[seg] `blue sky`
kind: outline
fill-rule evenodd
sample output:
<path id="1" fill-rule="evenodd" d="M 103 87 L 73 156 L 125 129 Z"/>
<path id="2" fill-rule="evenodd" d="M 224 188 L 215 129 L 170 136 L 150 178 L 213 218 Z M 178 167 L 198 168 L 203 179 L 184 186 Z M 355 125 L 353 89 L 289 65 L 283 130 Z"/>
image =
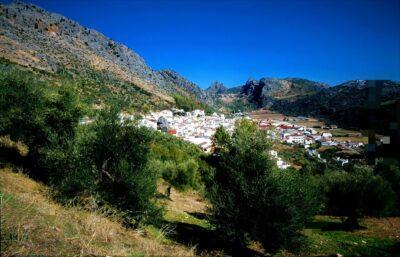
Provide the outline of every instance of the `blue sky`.
<path id="1" fill-rule="evenodd" d="M 206 87 L 215 79 L 229 86 L 242 85 L 248 78 L 275 77 L 302 77 L 334 85 L 353 79 L 387 79 L 400 80 L 400 0 L 296 0 L 253 0 L 216 0 L 212 1 L 206 0 L 193 1 L 189 0 L 131 0 L 100 1 L 88 0 L 79 1 L 55 0 L 27 0 L 50 11 L 60 13 L 86 26 L 97 30 L 109 37 L 126 45 L 141 55 L 153 69 L 173 69 L 202 87 Z"/>

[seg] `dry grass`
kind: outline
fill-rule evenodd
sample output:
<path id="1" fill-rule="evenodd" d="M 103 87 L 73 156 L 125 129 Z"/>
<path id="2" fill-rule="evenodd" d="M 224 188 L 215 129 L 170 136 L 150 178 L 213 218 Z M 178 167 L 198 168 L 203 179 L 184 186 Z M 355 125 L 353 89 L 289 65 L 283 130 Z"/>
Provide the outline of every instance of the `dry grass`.
<path id="1" fill-rule="evenodd" d="M 190 189 L 183 191 L 179 191 L 171 187 L 170 195 L 168 200 L 163 201 L 165 204 L 166 209 L 177 211 L 188 212 L 188 213 L 192 212 L 205 213 L 208 211 L 211 206 L 204 197 L 201 196 L 197 191 Z M 164 194 L 169 186 L 169 183 L 164 180 L 160 179 L 157 184 L 157 190 L 160 194 Z"/>
<path id="2" fill-rule="evenodd" d="M 333 137 L 334 140 L 339 142 L 343 142 L 347 141 L 355 143 L 360 143 L 367 144 L 368 142 L 368 137 Z"/>
<path id="3" fill-rule="evenodd" d="M 200 219 L 196 217 L 196 213 L 198 215 L 207 216 L 212 205 L 205 199 L 201 196 L 199 192 L 189 189 L 185 191 L 179 191 L 173 188 L 171 188 L 169 199 L 165 198 L 166 199 L 161 200 L 162 204 L 165 208 L 164 219 L 169 222 L 180 222 L 200 226 L 209 230 L 211 226 L 207 219 Z M 160 180 L 158 184 L 158 189 L 159 193 L 164 194 L 169 184 L 163 180 Z"/>
<path id="4" fill-rule="evenodd" d="M 355 233 L 362 236 L 368 236 L 380 238 L 385 238 L 395 240 L 400 242 L 400 217 L 388 217 L 384 218 L 367 218 L 362 221 L 360 225 L 367 227 L 367 230 L 360 230 Z"/>
<path id="5" fill-rule="evenodd" d="M 15 142 L 16 141 L 11 140 L 9 135 L 5 135 L 7 136 L 0 136 L 0 147 L 15 149 L 20 155 L 24 157 L 28 154 L 29 150 L 28 148 L 23 142 L 19 141 Z"/>
<path id="6" fill-rule="evenodd" d="M 265 110 L 256 110 L 258 111 L 254 111 L 250 113 L 249 112 L 249 116 L 253 119 L 258 120 L 272 119 L 277 120 L 282 120 L 286 117 L 283 114 L 277 113 L 271 111 Z"/>
<path id="7" fill-rule="evenodd" d="M 65 207 L 52 201 L 48 196 L 48 187 L 27 178 L 24 174 L 14 173 L 7 169 L 2 169 L 0 173 L 0 189 L 3 196 L 2 217 L 2 256 L 25 256 L 30 255 L 53 256 L 194 256 L 194 250 L 163 239 L 165 231 L 160 230 L 157 237 L 153 236 L 144 229 L 140 230 L 125 229 L 116 218 L 105 217 L 100 211 L 91 212 L 75 207 Z"/>

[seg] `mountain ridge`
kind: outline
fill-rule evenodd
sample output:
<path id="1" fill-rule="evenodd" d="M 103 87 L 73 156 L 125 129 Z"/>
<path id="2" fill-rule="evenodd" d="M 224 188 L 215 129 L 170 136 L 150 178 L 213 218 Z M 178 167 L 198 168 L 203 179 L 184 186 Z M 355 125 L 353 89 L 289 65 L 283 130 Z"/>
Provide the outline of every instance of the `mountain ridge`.
<path id="1" fill-rule="evenodd" d="M 176 91 L 185 94 L 194 94 L 200 100 L 205 99 L 203 90 L 193 83 L 186 82 L 191 86 L 187 88 L 175 84 L 165 77 L 163 71 L 157 71 L 150 68 L 142 57 L 122 43 L 117 42 L 95 30 L 87 28 L 72 20 L 59 14 L 49 12 L 35 5 L 15 0 L 7 5 L 0 4 L 0 56 L 20 65 L 50 72 L 56 73 L 66 69 L 77 73 L 94 70 L 104 73 L 111 74 L 118 79 L 132 83 L 146 91 L 168 102 L 174 102 L 171 93 Z M 189 88 L 189 92 L 184 91 Z"/>
<path id="2" fill-rule="evenodd" d="M 335 110 L 340 107 L 340 103 L 344 102 L 350 106 L 356 106 L 346 102 L 349 95 L 356 97 L 353 104 L 365 100 L 363 96 L 357 97 L 358 93 L 362 92 L 367 80 L 353 80 L 334 86 L 298 77 L 277 78 L 263 77 L 257 80 L 249 79 L 243 85 L 229 88 L 215 80 L 207 89 L 203 89 L 191 81 L 171 69 L 155 70 L 148 66 L 145 60 L 133 50 L 95 30 L 87 28 L 72 20 L 62 15 L 49 12 L 35 5 L 16 0 L 6 5 L 0 3 L 0 57 L 32 70 L 39 70 L 55 74 L 65 74 L 82 83 L 82 96 L 89 98 L 94 103 L 98 104 L 100 97 L 104 102 L 108 98 L 118 98 L 128 102 L 135 102 L 135 97 L 152 98 L 148 102 L 160 102 L 159 106 L 170 106 L 174 104 L 176 94 L 198 101 L 225 111 L 234 111 L 245 108 L 251 109 L 264 108 L 271 108 L 282 112 L 305 115 L 321 115 L 320 111 L 321 107 L 318 103 L 324 103 Z M 388 99 L 398 99 L 397 88 L 392 87 Z M 132 91 L 141 92 L 132 95 Z M 344 97 L 346 101 L 341 101 Z"/>

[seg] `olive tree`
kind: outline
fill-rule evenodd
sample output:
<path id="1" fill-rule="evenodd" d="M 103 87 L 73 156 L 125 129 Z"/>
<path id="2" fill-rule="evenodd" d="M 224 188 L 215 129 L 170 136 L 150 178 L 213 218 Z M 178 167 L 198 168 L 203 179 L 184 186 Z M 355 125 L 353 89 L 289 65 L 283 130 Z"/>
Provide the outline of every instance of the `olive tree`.
<path id="1" fill-rule="evenodd" d="M 214 153 L 209 162 L 215 170 L 214 184 L 210 188 L 210 199 L 213 205 L 213 221 L 220 235 L 226 240 L 233 243 L 237 246 L 245 247 L 248 239 L 260 241 L 266 250 L 273 252 L 281 248 L 292 249 L 300 245 L 302 237 L 301 230 L 317 211 L 319 205 L 316 190 L 299 174 L 278 169 L 269 156 L 270 144 L 264 132 L 259 130 L 255 123 L 244 120 L 237 124 L 232 135 L 222 128 L 218 128 L 213 140 L 214 148 Z"/>

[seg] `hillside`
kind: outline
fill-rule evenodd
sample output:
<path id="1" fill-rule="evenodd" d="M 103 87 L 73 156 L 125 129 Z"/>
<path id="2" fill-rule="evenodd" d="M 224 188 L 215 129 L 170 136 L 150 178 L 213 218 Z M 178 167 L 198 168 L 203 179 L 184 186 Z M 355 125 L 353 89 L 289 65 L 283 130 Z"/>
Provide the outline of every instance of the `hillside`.
<path id="1" fill-rule="evenodd" d="M 169 104 L 173 103 L 172 93 L 180 93 L 184 95 L 192 94 L 200 100 L 205 100 L 204 92 L 196 85 L 184 79 L 179 74 L 163 71 L 159 72 L 151 69 L 146 63 L 143 58 L 123 44 L 117 42 L 94 30 L 81 26 L 76 22 L 58 14 L 50 13 L 37 6 L 18 1 L 5 5 L 0 5 L 0 56 L 12 62 L 28 68 L 55 74 L 67 74 L 73 77 L 81 77 L 95 80 L 89 89 L 83 86 L 82 90 L 93 98 L 99 98 L 99 94 L 93 94 L 97 89 L 92 87 L 104 86 L 103 94 L 115 95 L 118 100 L 129 98 L 130 87 L 139 88 L 148 94 L 156 97 L 161 101 Z"/>
<path id="2" fill-rule="evenodd" d="M 180 256 L 184 257 L 195 256 L 237 256 L 229 254 L 230 250 L 221 245 L 205 217 L 207 204 L 196 192 L 189 191 L 184 193 L 174 190 L 171 195 L 170 200 L 165 200 L 166 208 L 165 220 L 166 225 L 160 228 L 149 226 L 134 230 L 123 226 L 119 219 L 118 213 L 111 214 L 105 209 L 97 209 L 91 205 L 90 198 L 86 207 L 70 206 L 64 206 L 55 202 L 52 198 L 50 189 L 44 185 L 34 181 L 23 174 L 14 172 L 7 168 L 0 170 L 0 193 L 3 199 L 1 210 L 3 214 L 2 223 L 2 247 L 1 252 L 2 256 L 25 256 L 30 255 L 53 256 L 152 256 L 159 257 Z M 363 222 L 364 229 L 360 231 L 348 232 L 334 229 L 339 225 L 340 219 L 335 217 L 319 216 L 303 232 L 307 237 L 311 246 L 298 254 L 282 252 L 276 256 L 333 256 L 337 253 L 341 253 L 345 256 L 395 256 L 399 249 L 398 239 L 400 228 L 399 218 L 367 219 Z M 263 256 L 257 244 L 253 244 L 247 256 Z M 165 190 L 165 185 L 160 183 L 160 190 Z"/>
<path id="3" fill-rule="evenodd" d="M 223 83 L 217 81 L 213 81 L 210 86 L 206 89 L 206 92 L 212 95 L 217 95 L 227 93 L 229 89 L 226 87 L 225 87 Z"/>
<path id="4" fill-rule="evenodd" d="M 332 87 L 320 91 L 315 94 L 291 101 L 284 99 L 277 101 L 272 105 L 271 109 L 290 115 L 300 115 L 324 118 L 331 122 L 347 127 L 356 128 L 367 128 L 371 126 L 367 124 L 368 116 L 372 116 L 371 109 L 377 110 L 382 109 L 380 115 L 376 116 L 377 120 L 373 125 L 378 126 L 381 131 L 389 128 L 389 123 L 395 120 L 395 114 L 384 110 L 385 105 L 390 104 L 393 106 L 392 110 L 395 110 L 394 103 L 389 103 L 400 99 L 400 84 L 392 81 L 372 81 L 358 80 L 356 81 L 351 81 Z"/>
<path id="5" fill-rule="evenodd" d="M 152 234 L 155 230 L 149 227 L 135 230 L 125 228 L 119 220 L 118 215 L 106 215 L 107 210 L 93 209 L 89 206 L 85 207 L 65 207 L 53 201 L 49 195 L 49 188 L 40 183 L 34 181 L 22 174 L 12 172 L 8 169 L 0 169 L 0 191 L 3 199 L 2 214 L 2 247 L 1 256 L 25 256 L 29 255 L 52 256 L 170 256 L 194 256 L 194 252 L 190 249 L 166 239 L 162 233 Z"/>
<path id="6" fill-rule="evenodd" d="M 326 84 L 321 83 L 299 78 L 275 79 L 277 78 L 262 78 L 259 80 L 250 79 L 243 85 L 230 88 L 226 88 L 222 83 L 216 82 L 212 83 L 206 91 L 222 109 L 228 110 L 236 112 L 252 110 L 259 108 L 271 107 L 276 101 L 283 99 L 291 101 L 310 95 L 312 95 L 327 88 Z"/>
<path id="7" fill-rule="evenodd" d="M 203 102 L 209 102 L 210 99 L 207 93 L 194 83 L 181 76 L 181 75 L 176 72 L 172 70 L 163 70 L 159 71 L 159 73 L 164 79 L 164 80 L 170 84 L 178 86 L 173 89 L 178 91 L 171 91 L 171 93 L 175 93 L 182 92 L 180 93 L 186 96 L 189 96 L 190 94 L 194 96 L 199 100 Z"/>
<path id="8" fill-rule="evenodd" d="M 214 98 L 219 100 L 225 107 L 235 111 L 242 111 L 266 108 L 288 115 L 295 116 L 305 116 L 319 118 L 323 119 L 330 123 L 334 123 L 347 128 L 362 129 L 373 127 L 378 131 L 387 134 L 391 134 L 390 123 L 396 120 L 396 112 L 400 96 L 400 83 L 387 80 L 354 80 L 338 85 L 329 87 L 325 84 L 304 79 L 298 78 L 277 79 L 271 78 L 263 78 L 259 80 L 248 80 L 242 87 L 226 88 L 219 88 L 214 85 L 207 90 L 212 93 Z M 369 125 L 369 117 L 371 117 L 371 109 L 375 109 L 376 113 L 376 121 Z"/>
<path id="9" fill-rule="evenodd" d="M 285 79 L 263 78 L 259 80 L 248 80 L 245 85 L 243 85 L 241 93 L 249 102 L 253 104 L 257 107 L 268 107 L 272 105 L 275 100 L 280 99 L 286 99 L 290 101 L 306 95 L 311 95 L 324 89 L 327 87 L 327 85 L 316 82 L 311 81 L 304 79 L 293 78 Z"/>

